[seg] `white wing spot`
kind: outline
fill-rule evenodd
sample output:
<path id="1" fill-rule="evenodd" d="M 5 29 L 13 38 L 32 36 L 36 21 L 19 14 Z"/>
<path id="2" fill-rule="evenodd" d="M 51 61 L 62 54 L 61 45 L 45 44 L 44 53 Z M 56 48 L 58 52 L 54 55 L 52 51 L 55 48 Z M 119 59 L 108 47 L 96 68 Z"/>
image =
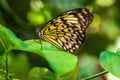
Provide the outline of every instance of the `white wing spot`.
<path id="1" fill-rule="evenodd" d="M 77 48 L 79 48 L 79 46 L 77 45 L 74 46 Z"/>
<path id="2" fill-rule="evenodd" d="M 82 12 L 85 14 L 89 13 L 88 12 L 87 13 L 85 9 L 82 9 Z"/>

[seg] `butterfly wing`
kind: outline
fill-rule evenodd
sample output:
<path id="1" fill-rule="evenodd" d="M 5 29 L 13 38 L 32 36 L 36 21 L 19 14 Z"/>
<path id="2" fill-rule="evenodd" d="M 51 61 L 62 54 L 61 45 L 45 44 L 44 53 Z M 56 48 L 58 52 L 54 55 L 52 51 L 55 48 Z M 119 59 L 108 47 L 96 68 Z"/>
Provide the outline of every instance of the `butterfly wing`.
<path id="1" fill-rule="evenodd" d="M 47 23 L 45 24 L 43 28 L 40 32 L 42 34 L 41 37 L 47 41 L 51 43 L 59 48 L 60 48 L 67 51 L 72 52 L 76 51 L 78 48 L 79 50 L 79 48 L 84 41 L 85 35 L 85 31 L 86 29 L 92 21 L 93 17 L 93 14 L 90 13 L 88 9 L 84 8 L 80 8 L 72 10 L 71 10 L 64 13 L 58 16 Z"/>

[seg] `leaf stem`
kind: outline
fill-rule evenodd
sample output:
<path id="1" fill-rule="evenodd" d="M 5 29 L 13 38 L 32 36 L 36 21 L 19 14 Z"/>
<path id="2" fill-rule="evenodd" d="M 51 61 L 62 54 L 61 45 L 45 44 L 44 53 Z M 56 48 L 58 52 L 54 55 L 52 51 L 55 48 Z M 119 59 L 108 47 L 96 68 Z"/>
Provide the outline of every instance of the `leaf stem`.
<path id="1" fill-rule="evenodd" d="M 103 71 L 101 72 L 96 74 L 85 78 L 79 80 L 89 80 L 97 77 L 105 74 L 109 72 L 107 71 Z"/>

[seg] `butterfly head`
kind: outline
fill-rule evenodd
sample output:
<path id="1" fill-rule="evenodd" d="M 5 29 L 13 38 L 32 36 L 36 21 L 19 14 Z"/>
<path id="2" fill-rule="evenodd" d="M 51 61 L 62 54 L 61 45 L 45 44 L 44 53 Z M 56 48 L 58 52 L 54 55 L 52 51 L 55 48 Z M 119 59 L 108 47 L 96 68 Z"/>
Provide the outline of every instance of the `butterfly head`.
<path id="1" fill-rule="evenodd" d="M 36 28 L 36 33 L 39 35 L 40 39 L 43 34 L 42 29 L 40 28 Z"/>

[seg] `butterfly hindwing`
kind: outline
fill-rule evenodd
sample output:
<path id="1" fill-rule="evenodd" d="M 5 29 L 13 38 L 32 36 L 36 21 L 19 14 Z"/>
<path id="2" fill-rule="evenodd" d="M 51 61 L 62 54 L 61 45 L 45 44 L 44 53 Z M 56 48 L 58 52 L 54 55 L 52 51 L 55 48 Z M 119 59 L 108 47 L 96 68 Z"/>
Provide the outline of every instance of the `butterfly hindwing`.
<path id="1" fill-rule="evenodd" d="M 41 31 L 39 31 L 40 36 L 39 34 L 39 36 L 43 38 L 45 40 L 51 43 L 59 48 L 60 48 L 67 51 L 72 52 L 73 52 L 80 48 L 81 45 L 84 41 L 85 35 L 85 31 L 86 29 L 92 21 L 93 17 L 93 14 L 90 13 L 88 9 L 84 8 L 79 8 L 77 9 L 71 10 L 64 13 L 58 16 L 50 21 L 44 25 Z"/>

